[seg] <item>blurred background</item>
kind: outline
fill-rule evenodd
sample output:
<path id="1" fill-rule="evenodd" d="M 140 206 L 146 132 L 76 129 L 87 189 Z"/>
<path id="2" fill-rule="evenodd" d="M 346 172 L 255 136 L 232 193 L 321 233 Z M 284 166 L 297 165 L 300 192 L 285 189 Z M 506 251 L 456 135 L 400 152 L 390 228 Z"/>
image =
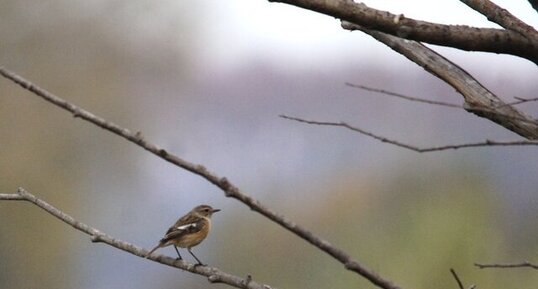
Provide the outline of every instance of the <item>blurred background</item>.
<path id="1" fill-rule="evenodd" d="M 455 268 L 466 285 L 477 284 L 478 288 L 534 288 L 538 281 L 536 270 L 479 270 L 472 263 L 536 261 L 538 233 L 538 155 L 535 147 L 486 148 L 419 154 L 337 128 L 311 126 L 278 118 L 280 114 L 327 121 L 343 121 L 390 138 L 423 147 L 476 141 L 519 139 L 514 133 L 463 111 L 395 99 L 345 86 L 346 81 L 425 98 L 461 104 L 463 100 L 454 90 L 367 35 L 342 30 L 336 19 L 289 6 L 260 0 L 210 1 L 50 1 L 4 0 L 0 2 L 0 63 L 44 88 L 96 114 L 133 131 L 141 131 L 147 139 L 191 162 L 199 163 L 230 180 L 248 194 L 350 253 L 354 258 L 405 288 L 458 288 L 448 269 Z M 343 265 L 219 191 L 202 179 L 169 164 L 117 136 L 77 119 L 2 78 L 0 82 L 0 193 L 14 193 L 19 185 L 78 219 L 116 237 L 150 249 L 177 218 L 198 204 L 206 203 L 223 210 L 214 216 L 214 231 L 194 252 L 205 262 L 240 276 L 252 275 L 255 280 L 280 288 L 374 288 L 370 283 L 344 269 Z M 211 285 L 202 277 L 153 263 L 102 244 L 92 244 L 89 238 L 28 203 L 2 201 L 0 205 L 0 288 L 225 288 L 225 285 Z M 509 102 L 517 97 L 535 97 L 538 89 L 536 65 L 512 56 L 463 52 L 447 48 L 433 47 L 474 75 L 484 85 Z M 406 16 L 444 23 L 496 27 L 458 1 L 386 1 L 364 1 L 370 6 Z M 537 28 L 538 16 L 526 1 L 494 1 Z M 528 103 L 519 108 L 537 116 L 537 104 Z M 175 256 L 173 249 L 164 248 L 159 253 Z"/>

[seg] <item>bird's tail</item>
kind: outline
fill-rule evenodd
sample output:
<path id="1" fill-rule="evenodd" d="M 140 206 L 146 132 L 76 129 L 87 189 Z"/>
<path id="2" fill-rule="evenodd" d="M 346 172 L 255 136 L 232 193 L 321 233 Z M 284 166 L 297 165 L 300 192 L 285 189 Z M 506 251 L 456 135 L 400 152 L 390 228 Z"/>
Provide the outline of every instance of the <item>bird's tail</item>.
<path id="1" fill-rule="evenodd" d="M 158 245 L 148 252 L 145 256 L 145 258 L 148 258 L 153 252 L 162 247 L 162 245 L 160 242 Z"/>

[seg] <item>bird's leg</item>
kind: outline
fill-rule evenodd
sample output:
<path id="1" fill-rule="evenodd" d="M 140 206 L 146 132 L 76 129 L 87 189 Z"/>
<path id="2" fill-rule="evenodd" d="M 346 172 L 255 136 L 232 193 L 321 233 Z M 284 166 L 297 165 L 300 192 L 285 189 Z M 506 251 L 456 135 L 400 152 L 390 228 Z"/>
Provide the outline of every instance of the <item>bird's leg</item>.
<path id="1" fill-rule="evenodd" d="M 206 265 L 202 263 L 192 252 L 190 248 L 188 248 L 189 253 L 197 260 L 198 264 L 199 265 L 204 266 Z"/>
<path id="2" fill-rule="evenodd" d="M 177 246 L 174 245 L 174 247 L 176 251 L 178 256 L 177 260 L 182 260 L 182 258 L 178 250 Z"/>

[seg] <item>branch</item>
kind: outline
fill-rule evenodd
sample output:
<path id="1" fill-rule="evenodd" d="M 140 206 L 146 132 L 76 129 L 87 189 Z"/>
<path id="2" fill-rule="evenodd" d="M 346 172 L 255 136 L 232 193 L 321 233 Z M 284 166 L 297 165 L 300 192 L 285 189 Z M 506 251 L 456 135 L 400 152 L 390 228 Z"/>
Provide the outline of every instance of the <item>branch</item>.
<path id="1" fill-rule="evenodd" d="M 528 261 L 524 261 L 524 262 L 512 264 L 485 264 L 475 263 L 474 265 L 481 269 L 492 268 L 524 268 L 524 267 L 538 270 L 538 265 L 533 264 Z"/>
<path id="2" fill-rule="evenodd" d="M 529 39 L 516 32 L 501 29 L 479 28 L 460 25 L 446 25 L 417 20 L 371 8 L 362 3 L 356 3 L 351 0 L 269 0 L 269 2 L 281 2 L 324 14 L 353 23 L 374 31 L 381 32 L 411 40 L 450 47 L 468 51 L 479 51 L 510 54 L 522 57 L 538 64 L 538 38 Z"/>
<path id="3" fill-rule="evenodd" d="M 393 92 L 381 89 L 373 88 L 367 86 L 354 84 L 350 83 L 344 83 L 348 86 L 355 88 L 362 89 L 367 91 L 376 92 L 385 95 L 392 96 L 412 101 L 425 103 L 433 105 L 445 106 L 446 107 L 463 109 L 463 106 L 455 104 L 437 101 L 430 100 L 416 97 L 409 96 Z"/>
<path id="4" fill-rule="evenodd" d="M 477 44 L 482 42 L 486 31 L 499 31 L 485 29 L 471 28 L 462 26 L 440 25 L 411 19 L 370 8 L 363 4 L 347 0 L 279 0 L 270 2 L 282 2 L 315 11 L 342 19 L 342 28 L 352 30 L 360 30 L 370 35 L 411 60 L 453 87 L 465 97 L 465 109 L 477 115 L 488 119 L 528 139 L 538 139 L 538 122 L 525 115 L 512 107 L 508 106 L 464 70 L 427 47 L 417 42 L 404 40 L 403 38 L 435 44 L 447 45 L 419 37 L 411 37 L 410 35 L 426 34 L 431 33 L 442 40 L 453 40 L 459 37 L 467 38 L 463 42 Z M 529 46 L 522 50 L 535 54 L 530 59 L 538 64 L 538 44 L 533 44 L 534 48 L 528 50 Z M 486 37 L 487 41 L 493 41 L 490 46 L 498 48 L 500 35 L 490 35 Z M 505 32 L 525 42 L 529 42 L 517 32 L 502 30 L 504 34 Z M 508 41 L 507 46 L 510 47 L 516 43 Z M 448 45 L 457 48 L 465 49 L 456 45 Z M 459 29 L 470 30 L 465 32 L 457 31 Z M 534 39 L 532 43 L 538 43 L 538 39 Z"/>
<path id="5" fill-rule="evenodd" d="M 466 109 L 465 106 L 449 103 L 431 100 L 417 97 L 409 96 L 398 93 L 385 90 L 381 89 L 373 88 L 366 86 L 362 85 L 358 85 L 350 83 L 345 84 L 349 86 L 354 88 L 361 89 L 368 91 L 376 92 L 385 95 L 392 96 L 400 98 L 411 101 L 441 106 L 453 108 Z M 504 115 L 498 112 L 498 109 L 504 106 L 512 106 L 521 104 L 529 102 L 538 101 L 538 97 L 534 98 L 528 98 L 514 97 L 516 101 L 501 104 L 493 109 L 482 108 L 481 111 L 487 112 L 501 116 L 507 118 L 524 122 L 528 122 L 532 123 L 537 121 L 533 120 L 527 118 L 510 115 Z"/>
<path id="6" fill-rule="evenodd" d="M 471 8 L 487 17 L 487 19 L 491 21 L 496 23 L 505 28 L 519 33 L 524 37 L 531 39 L 538 39 L 538 33 L 532 26 L 528 25 L 513 15 L 508 11 L 500 7 L 494 3 L 488 0 L 459 0 Z"/>
<path id="7" fill-rule="evenodd" d="M 132 244 L 113 237 L 95 228 L 83 223 L 23 189 L 19 188 L 15 194 L 0 194 L 0 200 L 16 200 L 27 201 L 35 205 L 74 228 L 90 236 L 93 243 L 101 242 L 144 259 L 148 251 Z M 270 289 L 271 287 L 267 285 L 258 283 L 247 277 L 246 279 L 224 272 L 216 267 L 200 266 L 187 262 L 183 260 L 179 260 L 161 255 L 153 255 L 148 258 L 162 264 L 188 271 L 192 273 L 207 277 L 208 281 L 212 283 L 224 283 L 239 288 L 262 289 Z"/>
<path id="8" fill-rule="evenodd" d="M 344 122 L 328 122 L 309 120 L 284 115 L 280 115 L 280 117 L 286 119 L 309 124 L 325 126 L 329 126 L 342 127 L 359 133 L 370 137 L 385 143 L 387 143 L 410 150 L 420 153 L 449 150 L 453 149 L 454 150 L 463 148 L 478 147 L 505 146 L 538 146 L 538 141 L 497 141 L 487 140 L 483 142 L 459 144 L 455 145 L 449 145 L 433 147 L 423 148 L 401 142 L 378 135 L 357 127 L 352 126 Z"/>
<path id="9" fill-rule="evenodd" d="M 538 97 L 532 98 L 527 98 L 517 97 L 518 96 L 514 97 L 517 101 L 514 101 L 510 103 L 505 104 L 508 105 L 517 105 L 523 103 L 529 102 L 533 102 L 538 101 Z"/>
<path id="10" fill-rule="evenodd" d="M 26 199 L 18 193 L 16 194 L 4 194 L 0 193 L 0 200 L 19 200 L 23 201 Z"/>
<path id="11" fill-rule="evenodd" d="M 422 67 L 427 71 L 453 87 L 464 97 L 465 103 L 464 108 L 478 116 L 486 118 L 528 139 L 533 140 L 538 139 L 538 121 L 527 116 L 513 107 L 505 104 L 503 101 L 491 92 L 464 70 L 439 54 L 423 45 L 417 42 L 404 40 L 400 38 L 352 24 L 348 22 L 342 22 L 342 28 L 350 30 L 360 30 L 370 35 L 378 40 Z"/>
<path id="12" fill-rule="evenodd" d="M 462 282 L 458 276 L 454 269 L 450 268 L 450 272 L 451 272 L 458 285 L 459 289 L 464 289 L 464 286 Z"/>
<path id="13" fill-rule="evenodd" d="M 95 115 L 62 99 L 39 87 L 18 75 L 0 66 L 0 74 L 36 95 L 53 104 L 72 113 L 74 117 L 78 117 L 98 126 L 130 141 L 161 158 L 171 163 L 192 173 L 200 176 L 219 188 L 223 191 L 226 197 L 230 197 L 238 200 L 248 206 L 252 210 L 257 212 L 290 231 L 311 244 L 334 258 L 344 265 L 346 269 L 350 270 L 357 273 L 379 287 L 386 289 L 399 289 L 400 287 L 383 278 L 373 271 L 361 264 L 344 251 L 336 247 L 313 233 L 302 226 L 295 223 L 288 219 L 284 216 L 273 211 L 242 191 L 224 177 L 221 177 L 210 171 L 203 166 L 186 161 L 146 140 L 145 140 L 140 132 L 133 133 L 128 130 Z"/>

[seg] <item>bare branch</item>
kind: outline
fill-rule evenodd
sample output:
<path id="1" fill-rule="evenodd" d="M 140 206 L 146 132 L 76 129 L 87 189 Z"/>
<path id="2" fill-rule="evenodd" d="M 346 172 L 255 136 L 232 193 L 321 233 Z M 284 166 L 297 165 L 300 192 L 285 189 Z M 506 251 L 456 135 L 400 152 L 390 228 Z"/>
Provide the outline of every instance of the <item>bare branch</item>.
<path id="1" fill-rule="evenodd" d="M 450 272 L 451 272 L 458 285 L 459 289 L 465 289 L 463 284 L 459 277 L 458 276 L 454 269 L 450 268 Z"/>
<path id="2" fill-rule="evenodd" d="M 464 108 L 469 111 L 477 115 L 488 119 L 530 140 L 538 139 L 538 121 L 527 116 L 513 107 L 505 105 L 503 101 L 491 92 L 464 70 L 439 54 L 423 45 L 417 42 L 406 40 L 383 33 L 367 29 L 363 27 L 347 22 L 342 22 L 342 28 L 352 30 L 360 30 L 370 35 L 422 67 L 427 71 L 453 87 L 464 97 L 465 103 Z"/>
<path id="3" fill-rule="evenodd" d="M 16 200 L 25 201 L 26 199 L 22 196 L 19 194 L 10 194 L 0 193 L 0 200 Z"/>
<path id="4" fill-rule="evenodd" d="M 516 105 L 524 103 L 538 101 L 538 97 L 532 98 L 527 98 L 517 97 L 513 97 L 518 101 L 514 101 L 510 103 L 505 104 L 508 105 Z"/>
<path id="5" fill-rule="evenodd" d="M 449 103 L 437 101 L 416 97 L 405 95 L 398 93 L 376 88 L 372 88 L 367 86 L 362 85 L 358 85 L 350 83 L 345 84 L 351 87 L 365 90 L 379 93 L 385 95 L 392 96 L 400 98 L 411 101 L 441 106 L 453 108 L 466 109 L 465 106 Z M 538 97 L 534 98 L 526 99 L 527 98 L 514 97 L 518 100 L 508 103 L 499 104 L 499 106 L 495 107 L 496 110 L 489 109 L 483 108 L 480 110 L 490 113 L 498 114 L 503 117 L 510 118 L 524 122 L 528 122 L 532 123 L 536 120 L 531 120 L 527 118 L 515 116 L 516 115 L 503 115 L 498 112 L 498 109 L 504 106 L 511 106 L 534 101 L 538 101 Z"/>
<path id="6" fill-rule="evenodd" d="M 407 39 L 421 42 L 452 47 L 468 51 L 480 51 L 511 54 L 525 58 L 538 64 L 538 39 L 529 39 L 516 32 L 502 29 L 482 28 L 471 27 L 462 25 L 446 25 L 417 20 L 371 8 L 362 3 L 357 3 L 351 0 L 268 0 L 272 2 L 279 2 L 289 4 L 338 18 L 377 32 L 381 32 Z"/>
<path id="7" fill-rule="evenodd" d="M 513 15 L 508 11 L 500 7 L 494 3 L 488 0 L 459 0 L 476 11 L 486 16 L 488 20 L 496 23 L 505 28 L 519 33 L 523 36 L 527 38 L 534 39 L 538 39 L 538 32 L 531 26 L 522 21 Z"/>
<path id="8" fill-rule="evenodd" d="M 449 145 L 433 147 L 423 148 L 401 142 L 378 135 L 357 127 L 352 126 L 344 122 L 329 122 L 309 120 L 284 115 L 280 115 L 280 117 L 286 119 L 309 124 L 327 126 L 342 127 L 359 133 L 370 137 L 385 143 L 387 143 L 410 150 L 420 153 L 449 150 L 454 150 L 463 148 L 478 147 L 507 146 L 538 146 L 538 141 L 497 141 L 487 140 L 483 142 L 459 144 L 455 145 Z"/>
<path id="9" fill-rule="evenodd" d="M 455 104 L 437 101 L 430 100 L 422 98 L 414 97 L 401 94 L 381 89 L 373 88 L 367 86 L 354 84 L 347 82 L 346 85 L 351 87 L 365 90 L 379 93 L 390 96 L 393 96 L 411 101 L 420 102 L 435 105 L 443 106 L 453 108 L 463 109 L 463 106 Z"/>
<path id="10" fill-rule="evenodd" d="M 530 268 L 538 270 L 538 265 L 533 264 L 528 261 L 523 261 L 525 262 L 510 264 L 485 264 L 475 263 L 474 265 L 481 269 L 492 268 Z"/>
<path id="11" fill-rule="evenodd" d="M 226 197 L 230 197 L 238 200 L 248 206 L 252 210 L 257 212 L 290 231 L 311 244 L 334 258 L 344 265 L 346 269 L 357 273 L 379 287 L 386 289 L 399 289 L 400 287 L 383 278 L 373 271 L 367 268 L 352 258 L 349 254 L 325 240 L 319 237 L 304 227 L 293 222 L 284 216 L 273 211 L 242 191 L 224 177 L 221 177 L 208 170 L 203 166 L 186 161 L 171 153 L 144 139 L 140 132 L 133 133 L 128 130 L 95 115 L 39 87 L 18 75 L 0 66 L 0 74 L 47 101 L 72 113 L 74 117 L 78 117 L 98 126 L 130 141 L 161 158 L 177 166 L 202 177 L 222 190 Z"/>
<path id="12" fill-rule="evenodd" d="M 15 194 L 0 194 L 0 200 L 20 200 L 27 201 L 35 205 L 74 228 L 90 236 L 92 242 L 100 242 L 140 257 L 145 258 L 148 251 L 133 244 L 115 238 L 97 229 L 79 221 L 43 200 L 26 191 L 20 187 Z M 212 283 L 224 283 L 239 288 L 264 289 L 270 289 L 271 287 L 267 285 L 255 282 L 250 278 L 245 279 L 225 272 L 215 267 L 201 266 L 162 255 L 153 255 L 148 258 L 162 264 L 188 271 L 192 273 L 207 277 L 208 281 Z"/>

